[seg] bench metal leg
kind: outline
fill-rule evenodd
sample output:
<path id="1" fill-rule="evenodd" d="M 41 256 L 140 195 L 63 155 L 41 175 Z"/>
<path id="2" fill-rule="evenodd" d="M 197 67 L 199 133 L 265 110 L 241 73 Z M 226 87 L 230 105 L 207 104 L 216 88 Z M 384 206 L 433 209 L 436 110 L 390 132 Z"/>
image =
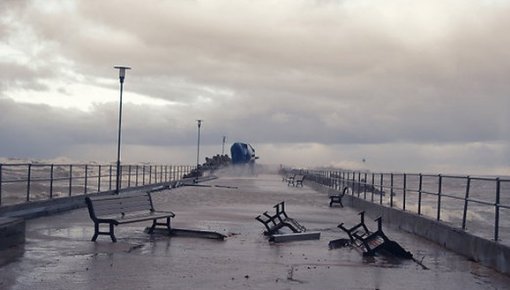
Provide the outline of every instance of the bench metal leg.
<path id="1" fill-rule="evenodd" d="M 94 223 L 94 234 L 91 240 L 92 241 L 96 241 L 97 238 L 99 234 L 99 225 L 98 223 Z"/>
<path id="2" fill-rule="evenodd" d="M 156 218 L 153 220 L 153 224 L 152 225 L 148 231 L 149 234 L 152 234 L 157 225 L 165 226 L 168 230 L 169 234 L 171 234 L 172 228 L 171 230 L 171 225 L 170 221 L 171 217 L 167 217 L 165 223 L 158 223 Z"/>
<path id="3" fill-rule="evenodd" d="M 115 236 L 114 233 L 114 224 L 110 223 L 109 226 L 110 232 L 110 236 L 112 240 L 112 242 L 116 242 L 117 241 Z"/>
<path id="4" fill-rule="evenodd" d="M 171 228 L 170 217 L 167 217 L 166 221 L 166 225 L 169 233 L 170 234 L 172 230 Z"/>
<path id="5" fill-rule="evenodd" d="M 335 196 L 331 196 L 330 199 L 330 201 L 329 206 L 332 207 L 334 203 L 339 203 L 342 208 L 344 207 L 342 201 L 342 197 Z"/>
<path id="6" fill-rule="evenodd" d="M 151 227 L 148 231 L 149 234 L 152 234 L 155 228 L 157 223 L 156 224 L 156 220 L 153 220 L 153 223 Z"/>
<path id="7" fill-rule="evenodd" d="M 91 240 L 95 242 L 97 239 L 99 234 L 100 235 L 109 235 L 113 243 L 117 241 L 115 236 L 114 233 L 114 224 L 112 223 L 109 224 L 109 231 L 107 232 L 101 232 L 99 229 L 99 224 L 101 223 L 95 223 L 94 226 L 94 234 Z"/>

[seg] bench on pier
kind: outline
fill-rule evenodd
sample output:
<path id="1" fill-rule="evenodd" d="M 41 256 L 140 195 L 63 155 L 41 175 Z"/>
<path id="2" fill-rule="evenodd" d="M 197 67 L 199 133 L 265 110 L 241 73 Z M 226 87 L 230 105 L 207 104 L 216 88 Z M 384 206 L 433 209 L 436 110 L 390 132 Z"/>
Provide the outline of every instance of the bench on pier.
<path id="1" fill-rule="evenodd" d="M 361 222 L 349 228 L 345 227 L 343 223 L 342 223 L 337 226 L 349 235 L 350 244 L 355 247 L 362 251 L 364 256 L 373 256 L 378 249 L 387 239 L 387 238 L 382 231 L 381 218 L 376 219 L 378 222 L 378 231 L 374 232 L 371 232 L 366 225 L 364 217 L 365 212 L 359 212 Z M 340 239 L 336 240 L 330 241 L 330 247 L 336 243 L 344 244 L 344 239 Z"/>
<path id="2" fill-rule="evenodd" d="M 294 179 L 295 175 L 296 174 L 285 174 L 287 175 L 283 175 L 282 178 L 282 182 L 288 182 L 288 183 Z"/>
<path id="3" fill-rule="evenodd" d="M 171 233 L 170 219 L 176 215 L 172 212 L 168 211 L 155 211 L 150 192 L 139 192 L 137 193 L 123 194 L 110 196 L 96 197 L 86 197 L 85 199 L 88 209 L 90 217 L 94 223 L 94 234 L 91 241 L 96 241 L 98 235 L 109 235 L 112 241 L 116 243 L 116 238 L 114 232 L 114 226 L 131 223 L 147 221 L 152 221 L 152 225 L 147 233 L 151 234 L 157 226 L 163 226 Z M 100 231 L 100 224 L 109 224 L 109 231 Z M 165 222 L 157 222 L 162 219 Z"/>
<path id="4" fill-rule="evenodd" d="M 355 245 L 363 250 L 363 256 L 372 256 L 389 240 L 386 236 L 382 230 L 382 217 L 378 217 L 375 221 L 377 221 L 378 227 L 377 231 L 373 232 L 362 233 L 358 232 L 353 232 L 352 235 L 355 239 Z"/>
<path id="5" fill-rule="evenodd" d="M 260 215 L 255 218 L 264 225 L 267 230 L 263 233 L 266 235 L 271 235 L 277 233 L 281 228 L 286 227 L 290 229 L 293 233 L 298 233 L 306 231 L 306 228 L 298 223 L 297 221 L 289 217 L 285 211 L 285 205 L 283 201 L 273 206 L 275 209 L 275 214 L 269 214 L 267 211 Z"/>
<path id="6" fill-rule="evenodd" d="M 288 184 L 289 186 L 292 185 L 296 187 L 299 185 L 299 186 L 303 187 L 303 182 L 305 178 L 305 175 L 296 175 L 291 179 L 289 179 Z"/>
<path id="7" fill-rule="evenodd" d="M 346 232 L 350 239 L 351 243 L 355 244 L 356 240 L 356 237 L 364 237 L 369 236 L 370 232 L 367 226 L 366 226 L 364 217 L 365 213 L 364 211 L 363 211 L 359 213 L 360 217 L 360 223 L 357 224 L 352 227 L 348 228 L 345 227 L 343 223 L 339 224 L 337 227 L 341 229 L 345 232 Z"/>
<path id="8" fill-rule="evenodd" d="M 371 232 L 365 224 L 364 216 L 364 212 L 360 212 L 360 223 L 350 228 L 344 227 L 342 222 L 338 227 L 347 233 L 349 237 L 351 245 L 352 245 L 361 250 L 364 256 L 373 256 L 377 252 L 383 250 L 397 256 L 408 259 L 413 257 L 410 252 L 406 251 L 397 243 L 389 239 L 382 230 L 382 216 L 374 220 L 377 221 L 377 229 L 375 232 Z M 335 243 L 336 240 L 330 242 L 330 246 Z M 337 241 L 343 240 L 342 238 Z"/>
<path id="9" fill-rule="evenodd" d="M 349 190 L 349 187 L 344 187 L 344 189 L 340 192 L 337 193 L 339 194 L 330 195 L 329 197 L 330 201 L 329 206 L 331 207 L 334 205 L 332 204 L 338 203 L 343 209 L 343 205 L 342 200 L 345 195 Z"/>
<path id="10" fill-rule="evenodd" d="M 320 232 L 307 232 L 306 228 L 300 224 L 294 219 L 290 218 L 285 211 L 285 204 L 283 201 L 273 206 L 275 209 L 275 214 L 269 214 L 267 211 L 260 215 L 255 218 L 264 225 L 266 229 L 263 233 L 271 238 L 268 239 L 273 242 L 282 242 L 304 240 L 316 239 L 320 239 Z M 285 227 L 289 229 L 293 232 L 291 233 L 280 233 L 280 229 Z"/>

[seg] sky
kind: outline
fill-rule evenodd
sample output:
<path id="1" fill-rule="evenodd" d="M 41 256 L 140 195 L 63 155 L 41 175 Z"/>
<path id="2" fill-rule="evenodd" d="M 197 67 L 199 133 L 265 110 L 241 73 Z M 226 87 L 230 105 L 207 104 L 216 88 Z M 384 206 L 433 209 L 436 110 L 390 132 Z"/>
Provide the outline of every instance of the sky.
<path id="1" fill-rule="evenodd" d="M 388 172 L 510 175 L 510 32 L 510 1 L 464 0 L 174 0 L 0 0 L 0 158 L 112 162 L 116 161 L 120 85 L 116 65 L 129 65 L 123 89 L 122 134 L 122 163 L 150 162 L 157 164 L 196 164 L 198 119 L 203 120 L 200 136 L 200 159 L 222 153 L 222 139 L 226 136 L 225 154 L 233 142 L 251 143 L 262 163 L 311 168 L 320 166 Z"/>

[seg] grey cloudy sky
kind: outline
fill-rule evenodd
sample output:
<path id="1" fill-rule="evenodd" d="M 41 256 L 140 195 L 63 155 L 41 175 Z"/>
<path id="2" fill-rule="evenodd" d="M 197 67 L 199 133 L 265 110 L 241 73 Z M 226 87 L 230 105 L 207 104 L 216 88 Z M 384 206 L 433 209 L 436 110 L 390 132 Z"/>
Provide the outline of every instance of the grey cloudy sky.
<path id="1" fill-rule="evenodd" d="M 260 0 L 168 0 L 132 1 L 94 0 L 1 0 L 0 8 L 0 156 L 49 159 L 63 157 L 73 160 L 110 162 L 115 159 L 119 91 L 118 74 L 112 66 L 121 64 L 133 67 L 127 74 L 124 95 L 123 128 L 123 162 L 194 163 L 196 156 L 197 119 L 204 119 L 201 138 L 203 156 L 220 153 L 222 136 L 227 135 L 228 142 L 245 141 L 255 147 L 262 163 L 308 166 L 327 165 L 349 168 L 366 168 L 376 171 L 484 174 L 510 174 L 510 111 L 510 1 L 466 0 L 365 0 Z"/>

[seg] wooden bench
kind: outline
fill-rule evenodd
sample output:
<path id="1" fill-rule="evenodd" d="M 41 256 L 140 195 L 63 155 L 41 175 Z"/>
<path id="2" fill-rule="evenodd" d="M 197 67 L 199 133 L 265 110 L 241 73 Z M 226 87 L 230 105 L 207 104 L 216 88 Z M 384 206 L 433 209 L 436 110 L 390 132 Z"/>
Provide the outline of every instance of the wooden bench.
<path id="1" fill-rule="evenodd" d="M 406 250 L 396 242 L 389 239 L 382 230 L 382 216 L 374 220 L 377 221 L 377 231 L 371 232 L 365 224 L 364 216 L 364 212 L 359 212 L 361 222 L 350 228 L 345 228 L 342 222 L 338 227 L 347 233 L 349 237 L 349 240 L 343 239 L 331 240 L 329 243 L 330 250 L 332 248 L 343 247 L 350 244 L 362 252 L 363 256 L 373 256 L 378 252 L 388 253 L 401 258 L 412 259 L 413 254 Z"/>
<path id="2" fill-rule="evenodd" d="M 85 199 L 88 209 L 90 217 L 94 223 L 94 234 L 91 241 L 96 241 L 98 235 L 109 235 L 112 241 L 116 243 L 116 238 L 114 232 L 114 226 L 125 224 L 152 220 L 152 225 L 148 232 L 151 234 L 157 226 L 165 226 L 167 230 L 171 233 L 170 219 L 176 215 L 172 212 L 168 211 L 155 211 L 150 192 L 140 192 L 142 193 L 127 194 L 99 197 L 86 197 Z M 100 224 L 109 224 L 109 231 L 100 231 Z M 165 222 L 157 222 L 161 219 L 165 219 Z"/>
<path id="3" fill-rule="evenodd" d="M 359 223 L 352 227 L 348 228 L 344 227 L 343 223 L 339 224 L 337 227 L 341 229 L 347 233 L 351 242 L 351 243 L 355 244 L 356 240 L 356 237 L 363 237 L 367 236 L 371 233 L 370 232 L 368 228 L 365 224 L 364 217 L 364 211 L 363 211 L 359 213 L 360 217 L 360 223 Z"/>
<path id="4" fill-rule="evenodd" d="M 389 240 L 382 230 L 382 216 L 376 219 L 378 226 L 378 230 L 372 233 L 370 232 L 365 232 L 361 234 L 358 232 L 353 232 L 352 235 L 356 240 L 356 245 L 362 249 L 364 256 L 371 256 L 375 255 L 376 251 L 383 247 L 385 242 L 389 241 Z"/>
<path id="5" fill-rule="evenodd" d="M 255 218 L 264 225 L 267 230 L 263 233 L 266 235 L 272 235 L 276 233 L 285 226 L 295 233 L 298 233 L 306 231 L 306 228 L 293 219 L 289 217 L 285 211 L 285 205 L 283 201 L 274 206 L 275 210 L 275 214 L 271 215 L 267 211 L 260 215 Z"/>
<path id="6" fill-rule="evenodd" d="M 295 175 L 296 174 L 286 174 L 288 175 L 283 175 L 282 178 L 282 182 L 288 182 L 288 183 L 292 180 L 294 179 Z"/>
<path id="7" fill-rule="evenodd" d="M 352 245 L 358 248 L 362 251 L 364 256 L 373 256 L 379 248 L 383 247 L 385 243 L 389 240 L 382 230 L 382 217 L 377 218 L 378 228 L 376 232 L 371 232 L 365 224 L 364 212 L 360 212 L 360 223 L 350 228 L 344 228 L 343 223 L 337 226 L 345 231 L 348 235 Z"/>
<path id="8" fill-rule="evenodd" d="M 349 187 L 344 187 L 344 188 L 342 191 L 335 195 L 330 195 L 329 197 L 330 201 L 329 206 L 331 207 L 336 203 L 340 204 L 340 205 L 343 209 L 343 205 L 342 200 L 345 195 L 349 190 Z"/>
<path id="9" fill-rule="evenodd" d="M 288 184 L 289 185 L 298 186 L 299 184 L 302 188 L 303 186 L 303 182 L 305 178 L 305 175 L 296 175 L 291 179 L 289 179 Z"/>

